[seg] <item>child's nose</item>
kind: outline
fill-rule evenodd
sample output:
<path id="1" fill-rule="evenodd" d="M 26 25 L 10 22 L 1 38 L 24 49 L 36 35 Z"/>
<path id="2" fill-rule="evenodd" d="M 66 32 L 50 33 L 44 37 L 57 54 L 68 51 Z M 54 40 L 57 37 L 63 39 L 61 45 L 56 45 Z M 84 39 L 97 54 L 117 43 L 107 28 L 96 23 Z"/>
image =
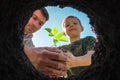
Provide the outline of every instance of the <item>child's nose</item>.
<path id="1" fill-rule="evenodd" d="M 73 24 L 70 24 L 70 27 L 73 27 Z"/>

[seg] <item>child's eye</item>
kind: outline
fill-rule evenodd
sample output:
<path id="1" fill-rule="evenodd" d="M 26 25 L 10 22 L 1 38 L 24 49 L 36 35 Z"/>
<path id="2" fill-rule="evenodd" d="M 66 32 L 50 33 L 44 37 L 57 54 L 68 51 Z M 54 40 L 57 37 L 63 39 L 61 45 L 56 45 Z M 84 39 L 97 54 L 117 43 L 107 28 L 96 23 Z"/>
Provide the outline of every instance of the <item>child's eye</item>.
<path id="1" fill-rule="evenodd" d="M 78 23 L 73 23 L 76 25 Z"/>
<path id="2" fill-rule="evenodd" d="M 69 25 L 64 26 L 67 27 L 69 27 Z"/>

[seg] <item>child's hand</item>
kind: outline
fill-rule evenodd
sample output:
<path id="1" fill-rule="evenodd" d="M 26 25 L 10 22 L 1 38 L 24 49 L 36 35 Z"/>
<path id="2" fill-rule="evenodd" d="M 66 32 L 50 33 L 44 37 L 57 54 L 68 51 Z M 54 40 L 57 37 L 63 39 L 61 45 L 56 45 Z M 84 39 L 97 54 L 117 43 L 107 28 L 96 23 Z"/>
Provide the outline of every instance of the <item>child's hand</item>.
<path id="1" fill-rule="evenodd" d="M 73 67 L 74 67 L 76 57 L 70 52 L 68 51 L 66 51 L 65 56 L 66 54 L 68 61 L 67 59 L 66 65 L 67 63 L 67 68 L 68 70 Z"/>

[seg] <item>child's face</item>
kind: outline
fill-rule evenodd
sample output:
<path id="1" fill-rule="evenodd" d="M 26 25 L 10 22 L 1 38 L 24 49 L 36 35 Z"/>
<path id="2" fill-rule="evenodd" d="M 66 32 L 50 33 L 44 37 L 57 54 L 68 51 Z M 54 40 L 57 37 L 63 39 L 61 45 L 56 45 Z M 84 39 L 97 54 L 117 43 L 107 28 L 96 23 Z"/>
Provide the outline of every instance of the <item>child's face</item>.
<path id="1" fill-rule="evenodd" d="M 83 27 L 80 25 L 79 21 L 75 18 L 69 18 L 65 19 L 64 23 L 63 27 L 64 26 L 63 28 L 65 32 L 65 34 L 69 36 L 70 37 L 72 37 L 79 36 L 81 31 L 83 31 Z"/>
<path id="2" fill-rule="evenodd" d="M 28 34 L 33 33 L 40 29 L 45 22 L 46 20 L 46 18 L 45 18 L 40 10 L 36 10 L 31 17 L 28 22 L 26 26 L 25 27 L 25 32 L 23 33 Z"/>

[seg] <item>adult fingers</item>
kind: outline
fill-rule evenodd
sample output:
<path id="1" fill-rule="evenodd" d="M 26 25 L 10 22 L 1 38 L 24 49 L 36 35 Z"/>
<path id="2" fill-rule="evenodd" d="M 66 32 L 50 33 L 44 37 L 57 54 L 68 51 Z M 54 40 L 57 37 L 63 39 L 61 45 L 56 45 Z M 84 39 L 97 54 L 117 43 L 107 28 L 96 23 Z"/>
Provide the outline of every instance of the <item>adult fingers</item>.
<path id="1" fill-rule="evenodd" d="M 53 60 L 49 59 L 41 59 L 40 62 L 40 68 L 42 66 L 46 66 L 50 67 L 61 70 L 67 70 L 68 67 L 67 64 L 60 61 Z"/>
<path id="2" fill-rule="evenodd" d="M 46 50 L 53 52 L 60 53 L 62 51 L 58 49 L 59 48 L 53 47 L 45 47 Z"/>
<path id="3" fill-rule="evenodd" d="M 56 52 L 45 51 L 45 53 L 44 51 L 42 55 L 45 59 L 45 57 L 51 59 L 61 61 L 66 62 L 68 60 L 66 55 L 57 53 L 56 55 Z"/>
<path id="4" fill-rule="evenodd" d="M 43 74 L 47 75 L 51 77 L 55 77 L 66 76 L 67 72 L 66 74 L 66 71 L 63 71 L 52 68 L 48 67 L 47 66 L 45 71 L 43 71 Z"/>

